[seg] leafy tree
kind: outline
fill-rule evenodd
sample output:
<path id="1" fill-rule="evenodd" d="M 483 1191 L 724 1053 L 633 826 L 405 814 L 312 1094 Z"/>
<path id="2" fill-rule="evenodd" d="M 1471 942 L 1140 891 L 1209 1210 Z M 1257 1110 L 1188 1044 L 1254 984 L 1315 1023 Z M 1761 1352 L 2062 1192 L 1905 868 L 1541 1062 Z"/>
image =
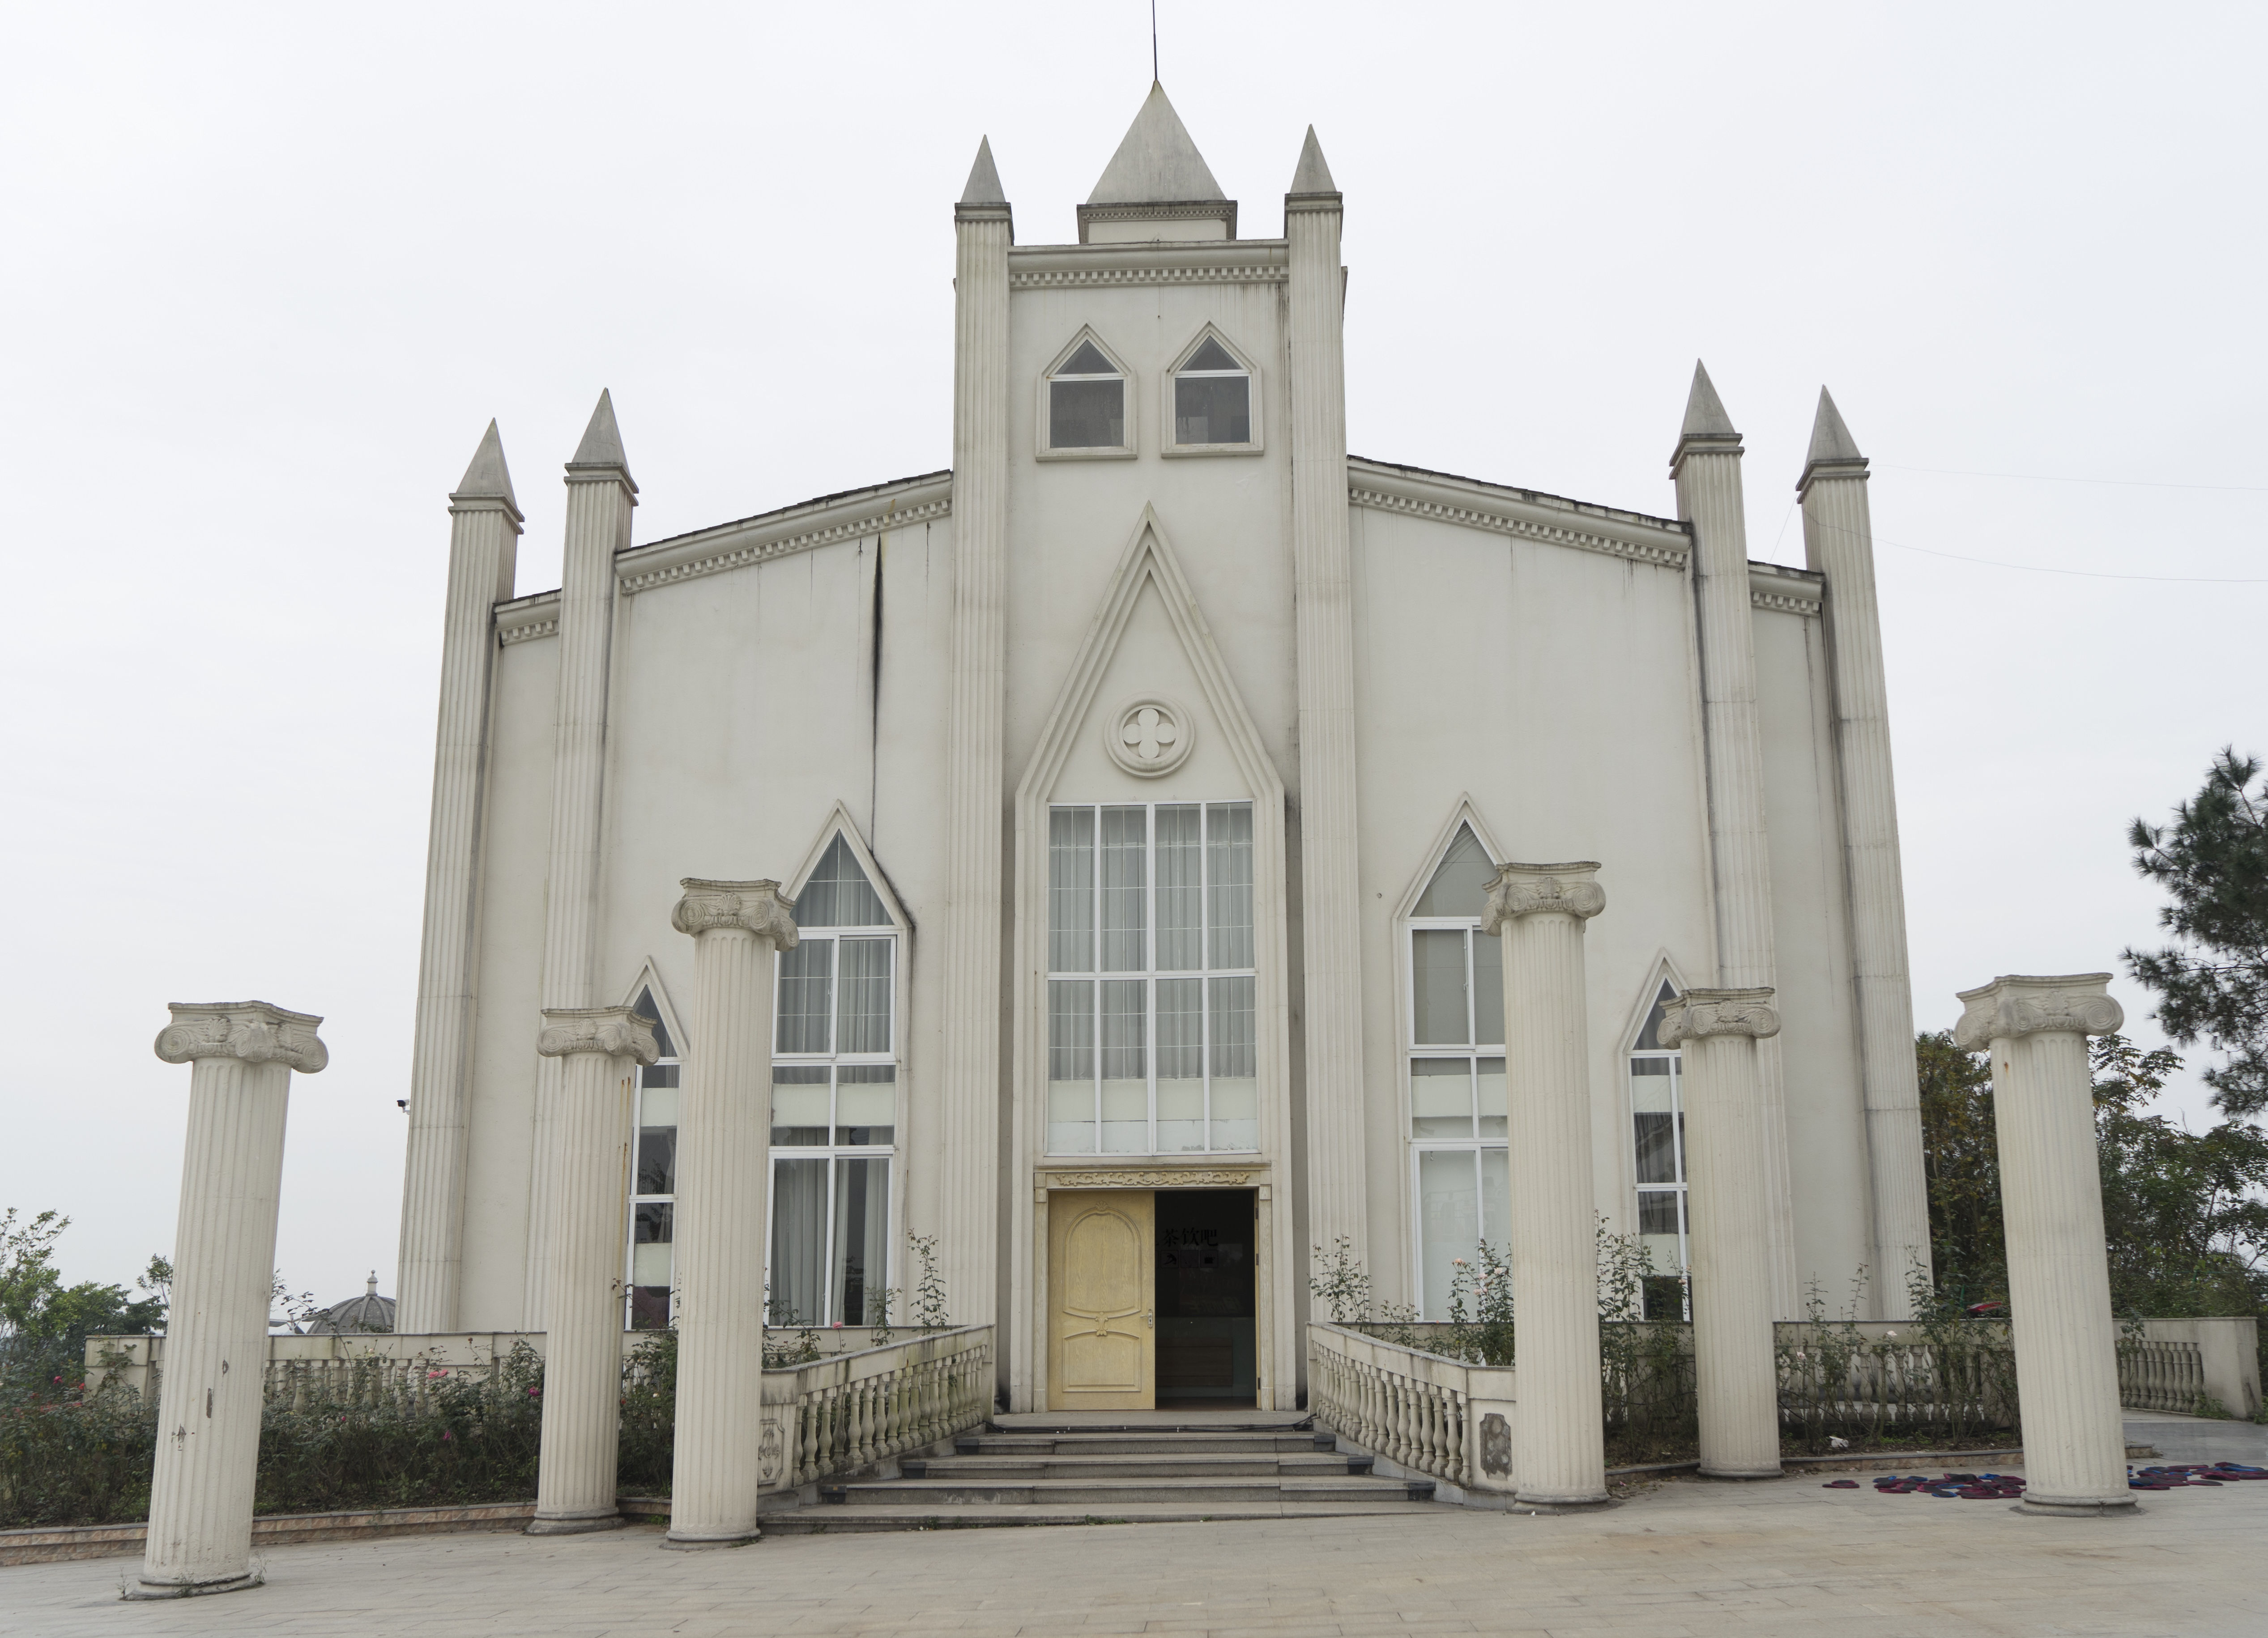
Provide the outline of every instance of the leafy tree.
<path id="1" fill-rule="evenodd" d="M 2155 1017 L 2169 1037 L 2185 1047 L 2205 1042 L 2228 1060 L 2203 1075 L 2219 1105 L 2232 1117 L 2246 1117 L 2268 1109 L 2268 781 L 2253 789 L 2263 770 L 2259 760 L 2236 757 L 2231 746 L 2216 756 L 2202 790 L 2176 808 L 2171 824 L 2154 826 L 2136 819 L 2128 833 L 2138 871 L 2165 888 L 2171 901 L 2159 911 L 2159 922 L 2180 942 L 2152 953 L 2126 950 L 2122 955 L 2136 979 L 2161 997 Z"/>
<path id="2" fill-rule="evenodd" d="M 1989 1066 L 1984 1054 L 1962 1052 L 1947 1031 L 1919 1034 L 1916 1042 L 1933 1264 L 1941 1292 L 1963 1303 L 2006 1296 L 2006 1265 L 2001 1201 Z"/>
<path id="3" fill-rule="evenodd" d="M 55 1243 L 70 1222 L 53 1210 L 43 1211 L 26 1221 L 12 1207 L 0 1216 L 0 1340 L 76 1341 L 94 1333 L 128 1334 L 149 1332 L 162 1320 L 165 1304 L 159 1296 L 137 1300 L 123 1287 L 89 1282 L 66 1288 L 53 1264 Z"/>

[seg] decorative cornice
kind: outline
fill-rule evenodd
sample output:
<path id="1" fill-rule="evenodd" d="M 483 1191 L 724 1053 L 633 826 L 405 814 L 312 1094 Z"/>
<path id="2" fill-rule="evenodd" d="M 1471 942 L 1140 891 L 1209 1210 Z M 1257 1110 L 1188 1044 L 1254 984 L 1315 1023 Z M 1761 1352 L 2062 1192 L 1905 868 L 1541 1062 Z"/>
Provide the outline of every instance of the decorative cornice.
<path id="1" fill-rule="evenodd" d="M 1218 283 L 1283 283 L 1288 277 L 1288 244 L 1283 240 L 1225 240 L 1087 244 L 1019 247 L 1010 252 L 1009 280 L 1011 290 Z"/>
<path id="2" fill-rule="evenodd" d="M 782 898 L 777 880 L 725 881 L 699 878 L 681 878 L 685 893 L 672 912 L 671 923 L 677 931 L 694 936 L 716 929 L 740 929 L 770 941 L 773 948 L 783 951 L 795 948 L 799 939 L 790 904 Z"/>
<path id="3" fill-rule="evenodd" d="M 1123 1169 L 1079 1169 L 1041 1167 L 1035 1177 L 1041 1188 L 1070 1190 L 1121 1188 L 1252 1187 L 1265 1178 L 1265 1166 L 1236 1168 L 1220 1167 Z"/>
<path id="4" fill-rule="evenodd" d="M 501 647 L 557 635 L 561 594 L 556 590 L 497 604 L 494 611 L 497 640 Z"/>
<path id="5" fill-rule="evenodd" d="M 1690 553 L 1690 533 L 1683 523 L 1617 512 L 1531 491 L 1518 490 L 1350 458 L 1350 501 L 1351 504 L 1608 555 L 1647 564 L 1683 569 Z"/>
<path id="6" fill-rule="evenodd" d="M 164 1062 L 180 1063 L 199 1059 L 228 1057 L 255 1064 L 279 1061 L 302 1074 L 318 1073 L 328 1064 L 328 1049 L 316 1034 L 321 1017 L 288 1011 L 260 1000 L 237 1003 L 168 1003 L 173 1021 L 158 1032 L 154 1052 Z"/>
<path id="7" fill-rule="evenodd" d="M 618 1057 L 630 1056 L 641 1064 L 652 1064 L 659 1057 L 658 1044 L 647 1020 L 625 1006 L 597 1009 L 543 1009 L 544 1024 L 536 1047 L 541 1055 L 560 1057 L 593 1053 Z"/>
<path id="8" fill-rule="evenodd" d="M 1821 614 L 1824 577 L 1813 571 L 1800 570 L 1784 566 L 1751 562 L 1749 566 L 1751 604 L 1755 608 L 1789 613 L 1815 618 Z"/>
<path id="9" fill-rule="evenodd" d="M 1076 210 L 1081 245 L 1090 243 L 1089 226 L 1094 222 L 1216 220 L 1226 224 L 1226 240 L 1235 240 L 1238 208 L 1236 201 L 1219 199 L 1204 201 L 1093 203 L 1080 203 Z"/>
<path id="10" fill-rule="evenodd" d="M 841 497 L 830 497 L 637 547 L 616 556 L 618 584 L 628 594 L 947 517 L 952 511 L 952 474 L 944 471 Z"/>
<path id="11" fill-rule="evenodd" d="M 1145 286 L 1211 283 L 1283 283 L 1288 279 L 1288 270 L 1281 266 L 1257 265 L 1192 266 L 1046 269 L 1010 273 L 1011 290 L 1074 288 L 1104 286 Z"/>
<path id="12" fill-rule="evenodd" d="M 1770 988 L 1727 989 L 1693 988 L 1665 1003 L 1658 1036 L 1664 1047 L 1676 1047 L 1684 1042 L 1715 1036 L 1741 1036 L 1761 1039 L 1778 1034 L 1782 1020 L 1773 1004 L 1775 991 Z"/>
<path id="13" fill-rule="evenodd" d="M 2004 975 L 1982 987 L 1956 994 L 1966 1008 L 1953 1033 L 1956 1045 L 1968 1052 L 1984 1048 L 1993 1040 L 2056 1032 L 2099 1036 L 2117 1032 L 2124 1024 L 2123 1007 L 2106 993 L 2112 973 L 2097 973 L 2064 975 Z"/>
<path id="14" fill-rule="evenodd" d="M 1505 922 L 1530 914 L 1568 914 L 1580 922 L 1602 913 L 1607 899 L 1594 875 L 1601 867 L 1595 861 L 1555 863 L 1509 863 L 1502 865 L 1489 888 L 1483 924 L 1485 931 L 1497 934 Z"/>

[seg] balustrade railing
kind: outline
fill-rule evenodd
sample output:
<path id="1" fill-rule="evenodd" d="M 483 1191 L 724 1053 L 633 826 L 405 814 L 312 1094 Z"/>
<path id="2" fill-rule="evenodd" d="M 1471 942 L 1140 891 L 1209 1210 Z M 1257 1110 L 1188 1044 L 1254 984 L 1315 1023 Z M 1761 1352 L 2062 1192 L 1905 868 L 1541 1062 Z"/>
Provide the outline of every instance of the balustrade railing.
<path id="1" fill-rule="evenodd" d="M 1509 1367 L 1473 1364 L 1389 1342 L 1344 1326 L 1317 1321 L 1309 1326 L 1309 1407 L 1320 1424 L 1398 1467 L 1469 1490 L 1508 1491 L 1512 1482 L 1510 1418 L 1513 1373 Z"/>
<path id="2" fill-rule="evenodd" d="M 994 1403 L 993 1332 L 990 1326 L 915 1334 L 902 1341 L 789 1369 L 764 1373 L 764 1479 L 767 1486 L 795 1487 L 865 1467 L 939 1441 L 985 1421 Z"/>
<path id="3" fill-rule="evenodd" d="M 2197 1342 L 2143 1338 L 2123 1340 L 2117 1349 L 2121 1406 L 2132 1408 L 2191 1414 L 2198 1413 L 2207 1396 L 2203 1350 Z"/>

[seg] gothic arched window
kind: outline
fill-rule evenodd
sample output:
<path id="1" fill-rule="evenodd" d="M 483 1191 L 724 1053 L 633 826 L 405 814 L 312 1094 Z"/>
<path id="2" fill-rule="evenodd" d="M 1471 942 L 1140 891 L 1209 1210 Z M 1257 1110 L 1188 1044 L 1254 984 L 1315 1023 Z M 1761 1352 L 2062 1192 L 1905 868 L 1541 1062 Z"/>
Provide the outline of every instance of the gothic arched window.
<path id="1" fill-rule="evenodd" d="M 1184 452 L 1204 449 L 1244 448 L 1256 444 L 1253 412 L 1252 371 L 1227 349 L 1219 336 L 1209 332 L 1174 370 L 1172 386 L 1172 435 L 1169 447 Z"/>

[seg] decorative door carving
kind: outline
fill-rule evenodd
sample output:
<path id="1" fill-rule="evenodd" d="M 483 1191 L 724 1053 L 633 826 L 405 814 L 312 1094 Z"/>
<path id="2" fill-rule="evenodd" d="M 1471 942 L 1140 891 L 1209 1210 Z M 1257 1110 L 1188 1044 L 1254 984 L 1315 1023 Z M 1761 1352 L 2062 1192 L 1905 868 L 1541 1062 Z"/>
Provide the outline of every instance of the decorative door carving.
<path id="1" fill-rule="evenodd" d="M 1051 1409 L 1149 1409 L 1154 1407 L 1154 1198 L 1149 1191 L 1054 1192 L 1049 1203 L 1049 1399 Z"/>

